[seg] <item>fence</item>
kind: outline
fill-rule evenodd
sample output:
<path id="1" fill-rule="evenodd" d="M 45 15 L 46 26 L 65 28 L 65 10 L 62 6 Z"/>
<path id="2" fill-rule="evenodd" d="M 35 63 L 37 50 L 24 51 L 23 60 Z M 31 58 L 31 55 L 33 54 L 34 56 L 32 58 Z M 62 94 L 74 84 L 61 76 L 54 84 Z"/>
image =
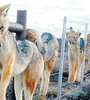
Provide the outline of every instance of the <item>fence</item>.
<path id="1" fill-rule="evenodd" d="M 66 25 L 66 17 L 64 17 L 63 28 L 62 38 L 61 49 L 61 53 L 60 57 L 61 55 L 60 59 L 61 57 L 60 62 L 61 66 L 60 64 L 59 75 L 58 88 L 58 99 L 60 100 L 62 96 L 61 96 L 62 82 L 62 77 L 63 69 L 64 55 L 65 41 Z M 84 57 L 83 67 L 82 68 L 81 76 L 80 87 L 82 91 L 83 83 L 84 69 L 85 67 L 85 59 Z M 87 38 L 88 28 L 88 24 L 86 24 L 85 27 L 85 36 L 84 40 L 85 42 L 85 46 L 87 43 Z M 85 56 L 86 54 L 86 48 L 85 50 Z M 73 91 L 74 91 L 74 90 L 73 89 Z M 71 91 L 70 90 L 70 92 L 71 92 Z"/>
<path id="2" fill-rule="evenodd" d="M 59 73 L 50 74 L 52 75 L 50 76 L 57 75 L 55 74 L 59 75 L 58 84 L 57 88 L 52 88 L 51 92 L 52 91 L 56 89 L 57 90 L 58 88 L 58 94 L 56 99 L 61 100 L 61 98 L 70 93 L 78 89 L 79 88 L 76 88 L 63 95 L 62 94 L 62 87 L 64 87 L 68 85 L 68 84 L 72 84 L 70 83 L 67 82 L 67 83 L 63 85 L 62 82 L 63 74 L 62 76 L 63 72 L 64 60 L 64 56 L 65 44 L 65 40 L 66 26 L 67 19 L 68 18 L 64 17 L 63 25 L 62 40 L 60 57 L 60 66 Z M 21 10 L 17 12 L 17 23 L 13 23 L 11 22 L 9 27 L 9 31 L 17 33 L 16 34 L 16 38 L 22 40 L 25 38 L 26 21 L 27 13 L 24 9 L 24 11 L 22 11 Z M 83 85 L 83 80 L 85 64 L 85 58 L 84 60 L 82 72 L 82 76 L 80 84 L 80 88 L 82 89 Z M 87 42 L 87 36 L 86 38 L 88 31 L 88 26 L 86 23 L 85 28 L 85 45 Z M 15 100 L 15 97 L 12 95 L 14 95 L 14 91 L 12 91 L 11 98 L 7 99 L 10 100 Z M 85 51 L 86 53 L 86 50 Z"/>

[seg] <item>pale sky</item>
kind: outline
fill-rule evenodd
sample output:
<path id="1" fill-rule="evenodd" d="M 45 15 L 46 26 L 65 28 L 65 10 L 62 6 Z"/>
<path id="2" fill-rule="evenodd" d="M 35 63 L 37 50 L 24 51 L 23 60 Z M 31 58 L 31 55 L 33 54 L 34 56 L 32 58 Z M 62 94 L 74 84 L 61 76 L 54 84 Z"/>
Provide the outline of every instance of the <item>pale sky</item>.
<path id="1" fill-rule="evenodd" d="M 32 28 L 36 30 L 40 35 L 44 32 L 49 32 L 56 36 L 56 37 L 60 37 L 62 33 L 63 19 L 64 16 L 68 17 L 67 18 L 67 29 L 71 26 L 74 28 L 72 29 L 79 30 L 81 32 L 83 32 L 85 30 L 84 26 L 85 28 L 85 23 L 88 23 L 89 26 L 90 22 L 90 0 L 20 0 L 22 1 L 18 0 L 0 0 L 0 5 L 9 4 L 11 4 L 11 7 L 9 11 L 9 17 L 10 21 L 15 22 L 16 20 L 17 9 L 18 10 L 27 10 L 28 17 L 27 18 L 27 28 Z M 89 28 L 90 30 L 90 27 Z"/>

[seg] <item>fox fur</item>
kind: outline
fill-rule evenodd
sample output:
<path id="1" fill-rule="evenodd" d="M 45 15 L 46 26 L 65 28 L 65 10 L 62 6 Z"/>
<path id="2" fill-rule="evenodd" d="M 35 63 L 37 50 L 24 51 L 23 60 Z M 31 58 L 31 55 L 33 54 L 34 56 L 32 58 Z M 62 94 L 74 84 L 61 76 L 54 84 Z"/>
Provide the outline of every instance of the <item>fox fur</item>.
<path id="1" fill-rule="evenodd" d="M 54 36 L 49 33 L 43 33 L 41 37 L 40 37 L 36 31 L 32 29 L 27 29 L 26 32 L 26 39 L 31 41 L 34 42 L 42 55 L 44 60 L 44 70 L 41 83 L 40 92 L 43 93 L 44 97 L 46 95 L 48 88 L 50 78 L 50 74 L 52 70 L 54 67 L 54 65 L 58 56 L 58 51 L 59 45 L 57 40 Z"/>
<path id="2" fill-rule="evenodd" d="M 87 36 L 87 40 L 88 52 L 88 68 L 90 68 L 90 32 Z"/>
<path id="3" fill-rule="evenodd" d="M 24 91 L 25 100 L 32 100 L 33 95 L 38 82 L 39 81 L 44 69 L 44 61 L 42 56 L 35 44 L 31 42 L 26 40 L 24 41 L 26 45 L 24 46 L 22 41 L 16 41 L 12 34 L 9 32 L 8 31 L 9 24 L 8 15 L 7 13 L 10 6 L 11 5 L 7 5 L 0 7 L 0 70 L 1 74 L 0 87 L 0 100 L 6 100 L 5 97 L 7 87 L 10 81 L 11 77 L 15 77 L 15 92 L 16 100 L 22 100 L 22 88 Z"/>
<path id="4" fill-rule="evenodd" d="M 73 31 L 69 31 L 69 33 L 68 31 L 66 35 L 68 42 L 68 52 L 69 66 L 69 76 L 68 81 L 71 82 L 77 81 L 80 82 L 81 78 L 81 72 L 82 66 L 85 56 L 85 44 L 82 38 L 80 38 L 80 34 L 77 32 Z"/>

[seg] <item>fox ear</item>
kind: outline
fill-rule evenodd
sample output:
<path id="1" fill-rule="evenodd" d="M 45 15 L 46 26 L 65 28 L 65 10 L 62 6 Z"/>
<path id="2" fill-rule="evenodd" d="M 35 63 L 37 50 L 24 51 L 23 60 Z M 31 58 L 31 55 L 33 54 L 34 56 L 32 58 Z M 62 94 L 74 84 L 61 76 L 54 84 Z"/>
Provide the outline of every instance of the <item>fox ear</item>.
<path id="1" fill-rule="evenodd" d="M 79 37 L 81 34 L 83 33 L 79 33 Z"/>
<path id="2" fill-rule="evenodd" d="M 2 13 L 5 15 L 9 14 L 8 13 L 9 7 L 10 9 L 11 4 L 7 4 L 9 5 L 6 5 L 2 7 Z"/>
<path id="3" fill-rule="evenodd" d="M 77 37 L 80 37 L 82 33 L 80 32 L 79 31 L 79 36 Z"/>

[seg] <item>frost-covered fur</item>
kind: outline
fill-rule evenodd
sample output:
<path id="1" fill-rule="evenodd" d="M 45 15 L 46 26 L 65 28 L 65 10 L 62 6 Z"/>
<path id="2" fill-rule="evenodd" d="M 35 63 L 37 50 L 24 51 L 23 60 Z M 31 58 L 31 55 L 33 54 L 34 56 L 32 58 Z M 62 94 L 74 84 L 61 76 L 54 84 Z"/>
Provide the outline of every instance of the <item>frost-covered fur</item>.
<path id="1" fill-rule="evenodd" d="M 81 39 L 79 33 L 78 33 L 74 31 L 70 31 L 67 33 L 68 47 L 68 52 L 69 66 L 69 76 L 68 81 L 73 82 L 76 80 L 76 81 L 80 82 L 81 76 L 81 72 L 82 66 L 85 56 L 85 45 L 83 39 Z"/>
<path id="2" fill-rule="evenodd" d="M 59 45 L 57 40 L 54 36 L 49 33 L 46 33 L 42 34 L 41 38 L 36 31 L 32 29 L 27 29 L 26 32 L 26 39 L 31 41 L 35 43 L 37 46 L 44 59 L 44 70 L 42 78 L 40 92 L 44 94 L 42 95 L 46 95 L 48 88 L 50 76 L 50 74 L 54 66 L 56 59 L 58 56 L 58 49 Z"/>
<path id="3" fill-rule="evenodd" d="M 22 88 L 23 88 L 25 96 L 25 100 L 32 100 L 32 97 L 38 82 L 42 74 L 44 67 L 44 63 L 43 58 L 41 54 L 34 43 L 31 42 L 26 40 L 24 41 L 25 45 L 24 46 L 22 41 L 16 41 L 12 35 L 12 34 L 9 33 L 7 29 L 8 29 L 9 23 L 8 18 L 7 11 L 10 6 L 11 5 L 6 5 L 2 7 L 0 7 L 0 70 L 1 74 L 0 87 L 0 100 L 5 100 L 6 89 L 10 81 L 11 77 L 15 76 L 15 90 L 16 100 L 22 100 Z"/>

